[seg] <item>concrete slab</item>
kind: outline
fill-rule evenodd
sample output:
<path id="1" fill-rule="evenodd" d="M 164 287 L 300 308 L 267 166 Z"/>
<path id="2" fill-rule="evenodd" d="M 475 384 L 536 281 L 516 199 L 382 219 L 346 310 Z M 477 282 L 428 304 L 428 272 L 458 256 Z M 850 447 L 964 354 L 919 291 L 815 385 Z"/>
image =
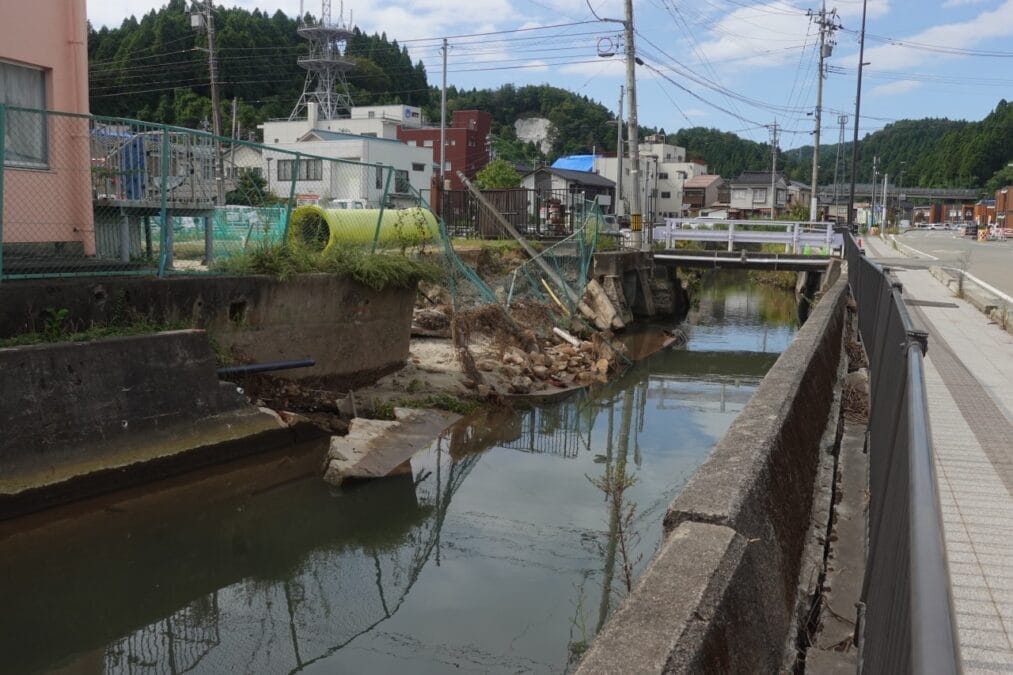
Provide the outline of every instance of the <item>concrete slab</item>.
<path id="1" fill-rule="evenodd" d="M 395 408 L 395 420 L 390 421 L 359 418 L 352 419 L 347 436 L 332 436 L 324 479 L 335 486 L 351 479 L 375 479 L 411 470 L 408 463 L 413 455 L 429 446 L 437 436 L 453 423 L 460 419 L 460 415 L 440 410 L 426 410 Z"/>

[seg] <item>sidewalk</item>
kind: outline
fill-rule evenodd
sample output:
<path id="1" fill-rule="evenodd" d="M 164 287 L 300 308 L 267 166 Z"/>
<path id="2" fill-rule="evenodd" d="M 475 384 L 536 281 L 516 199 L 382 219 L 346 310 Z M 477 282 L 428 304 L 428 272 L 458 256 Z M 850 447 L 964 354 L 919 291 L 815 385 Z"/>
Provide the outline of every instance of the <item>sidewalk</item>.
<path id="1" fill-rule="evenodd" d="M 957 298 L 926 270 L 895 270 L 915 324 L 930 332 L 925 370 L 930 420 L 944 525 L 944 533 L 964 668 L 966 672 L 1013 672 L 1013 564 L 1013 449 L 1013 338 L 969 304 Z M 863 242 L 868 256 L 885 261 L 906 257 L 881 239 L 871 238 Z"/>

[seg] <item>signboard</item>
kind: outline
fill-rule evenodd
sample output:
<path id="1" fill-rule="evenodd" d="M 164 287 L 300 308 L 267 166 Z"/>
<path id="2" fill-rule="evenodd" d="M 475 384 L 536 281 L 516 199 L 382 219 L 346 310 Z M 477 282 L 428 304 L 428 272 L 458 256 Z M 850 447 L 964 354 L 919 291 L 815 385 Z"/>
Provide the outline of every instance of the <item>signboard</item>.
<path id="1" fill-rule="evenodd" d="M 315 204 L 319 201 L 320 197 L 318 194 L 306 193 L 295 193 L 295 202 L 297 206 Z"/>

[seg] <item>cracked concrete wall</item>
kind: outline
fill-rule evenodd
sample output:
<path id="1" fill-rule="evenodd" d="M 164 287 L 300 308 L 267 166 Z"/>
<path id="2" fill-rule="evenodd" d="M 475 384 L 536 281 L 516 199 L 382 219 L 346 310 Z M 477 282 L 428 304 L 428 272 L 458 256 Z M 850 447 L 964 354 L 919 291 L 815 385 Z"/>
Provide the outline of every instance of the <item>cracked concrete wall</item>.
<path id="1" fill-rule="evenodd" d="M 217 380 L 215 359 L 204 331 L 186 330 L 77 343 L 57 343 L 0 349 L 0 473 L 0 519 L 122 487 L 271 447 L 291 438 L 292 432 L 275 417 L 251 406 L 234 385 Z"/>
<path id="2" fill-rule="evenodd" d="M 179 323 L 207 330 L 219 347 L 254 362 L 309 358 L 316 360 L 316 367 L 277 372 L 277 376 L 292 378 L 331 378 L 353 387 L 396 368 L 407 359 L 416 286 L 378 291 L 343 277 L 325 274 L 305 274 L 282 281 L 268 276 L 177 277 L 164 279 L 119 277 L 25 281 L 0 284 L 0 338 L 34 330 L 44 330 L 49 310 L 67 310 L 64 325 L 82 329 L 97 324 L 129 321 L 131 317 L 143 317 L 155 322 Z"/>
<path id="3" fill-rule="evenodd" d="M 819 465 L 819 446 L 833 406 L 843 342 L 847 278 L 838 279 L 829 289 L 720 442 L 670 506 L 665 517 L 665 541 L 632 592 L 593 643 L 577 671 L 581 673 L 632 672 L 779 672 L 796 622 L 796 596 L 803 552 L 811 521 L 813 492 Z"/>

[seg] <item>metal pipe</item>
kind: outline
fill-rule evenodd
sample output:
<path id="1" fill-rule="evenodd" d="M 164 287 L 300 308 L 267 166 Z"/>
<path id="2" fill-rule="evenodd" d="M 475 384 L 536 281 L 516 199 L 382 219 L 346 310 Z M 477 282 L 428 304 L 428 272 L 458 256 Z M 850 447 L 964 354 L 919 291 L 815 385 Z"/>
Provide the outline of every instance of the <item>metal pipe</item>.
<path id="1" fill-rule="evenodd" d="M 219 377 L 225 377 L 233 375 L 244 375 L 290 369 L 309 367 L 315 366 L 315 360 L 311 359 L 298 359 L 293 360 L 248 364 L 220 368 L 215 371 Z"/>

